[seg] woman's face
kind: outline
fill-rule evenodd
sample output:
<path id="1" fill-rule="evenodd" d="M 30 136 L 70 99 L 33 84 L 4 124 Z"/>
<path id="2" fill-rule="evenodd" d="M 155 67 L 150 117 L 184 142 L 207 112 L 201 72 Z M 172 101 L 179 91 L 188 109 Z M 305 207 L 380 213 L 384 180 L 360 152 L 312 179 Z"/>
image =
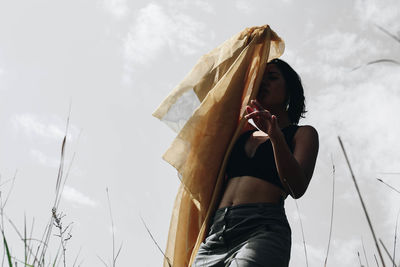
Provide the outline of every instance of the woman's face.
<path id="1" fill-rule="evenodd" d="M 257 97 L 257 99 L 264 108 L 267 109 L 271 108 L 274 109 L 281 108 L 285 108 L 286 90 L 286 84 L 283 76 L 278 67 L 274 64 L 268 64 L 265 71 L 260 87 Z"/>

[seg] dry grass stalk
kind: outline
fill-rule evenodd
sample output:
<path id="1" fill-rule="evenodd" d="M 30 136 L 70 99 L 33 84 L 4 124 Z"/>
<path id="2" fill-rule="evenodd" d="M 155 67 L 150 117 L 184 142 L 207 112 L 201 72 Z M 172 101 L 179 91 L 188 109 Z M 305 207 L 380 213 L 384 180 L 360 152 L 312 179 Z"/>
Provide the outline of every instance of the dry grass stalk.
<path id="1" fill-rule="evenodd" d="M 363 251 L 367 266 L 368 267 L 369 267 L 369 265 L 366 254 L 365 247 L 363 241 L 363 240 L 361 237 Z"/>
<path id="2" fill-rule="evenodd" d="M 33 250 L 32 249 L 27 243 L 27 241 L 36 241 L 40 243 L 41 243 L 41 240 L 39 240 L 31 238 L 28 240 L 22 236 L 20 232 L 19 231 L 16 226 L 10 218 L 7 218 L 8 221 L 15 231 L 19 237 L 24 243 L 25 247 L 25 258 L 27 258 L 31 255 L 33 255 L 35 258 L 37 262 L 38 260 L 34 254 Z M 25 260 L 25 264 L 26 263 L 29 261 Z M 6 217 L 7 217 L 5 214 L 3 215 Z M 44 246 L 47 244 L 43 244 Z M 26 253 L 29 252 L 29 254 Z"/>
<path id="3" fill-rule="evenodd" d="M 379 267 L 378 261 L 375 254 L 374 253 L 374 258 L 377 265 L 377 267 Z"/>
<path id="4" fill-rule="evenodd" d="M 332 154 L 331 156 L 332 166 L 332 196 L 331 211 L 330 226 L 328 242 L 326 255 L 324 263 L 324 267 L 328 266 L 327 265 L 328 256 L 329 252 L 331 238 L 333 223 L 334 205 L 335 186 L 335 165 L 332 158 Z"/>
<path id="5" fill-rule="evenodd" d="M 383 32 L 392 38 L 399 43 L 400 43 L 400 38 L 393 34 L 389 32 L 389 31 L 382 27 L 376 24 L 375 25 L 376 27 Z"/>
<path id="6" fill-rule="evenodd" d="M 394 261 L 389 252 L 384 244 L 380 238 L 379 240 L 385 251 L 387 255 L 390 259 L 392 262 L 394 267 L 398 267 L 397 266 Z"/>
<path id="7" fill-rule="evenodd" d="M 62 213 L 57 213 L 55 208 L 52 209 L 52 213 L 54 220 L 54 226 L 59 229 L 59 234 L 55 236 L 61 237 L 60 238 L 62 248 L 62 252 L 63 260 L 64 267 L 66 267 L 65 254 L 66 249 L 66 245 L 67 241 L 72 237 L 70 230 L 67 234 L 67 237 L 65 237 L 65 234 L 68 229 L 70 229 L 71 223 L 64 228 L 61 219 L 66 215 Z M 55 260 L 56 262 L 57 258 L 57 256 Z"/>
<path id="8" fill-rule="evenodd" d="M 144 225 L 148 233 L 155 244 L 164 257 L 166 259 L 169 266 L 170 267 L 174 266 L 171 263 L 169 258 L 168 258 L 160 247 L 151 233 L 144 220 L 140 214 L 139 215 L 139 216 L 142 221 L 142 222 Z"/>
<path id="9" fill-rule="evenodd" d="M 57 177 L 55 193 L 55 199 L 54 204 L 52 209 L 57 210 L 62 191 L 60 187 L 63 178 L 67 179 L 64 176 L 64 169 L 65 151 L 65 147 L 68 134 L 69 123 L 71 108 L 70 108 L 68 117 L 67 118 L 66 129 L 61 148 L 61 154 L 58 173 Z M 52 212 L 49 222 L 46 227 L 42 239 L 46 245 L 47 243 L 48 245 L 52 231 L 52 227 L 54 223 L 54 217 Z M 43 247 L 39 260 L 39 264 L 45 265 L 44 264 L 44 258 L 46 254 L 47 250 L 47 247 Z"/>
<path id="10" fill-rule="evenodd" d="M 65 259 L 66 242 L 72 237 L 69 231 L 68 238 L 64 236 L 70 225 L 65 228 L 64 229 L 61 222 L 62 214 L 55 214 L 60 200 L 63 187 L 59 185 L 64 185 L 68 175 L 64 175 L 64 163 L 66 139 L 67 139 L 69 123 L 69 116 L 68 116 L 65 135 L 63 139 L 61 150 L 61 156 L 56 185 L 56 196 L 52 210 L 52 214 L 40 240 L 34 239 L 32 237 L 34 223 L 34 219 L 32 222 L 30 237 L 27 239 L 26 218 L 24 214 L 24 231 L 23 236 L 18 230 L 14 223 L 9 218 L 8 220 L 20 238 L 24 243 L 24 261 L 20 261 L 11 255 L 4 233 L 4 219 L 5 215 L 2 210 L 7 202 L 11 189 L 8 195 L 3 205 L 1 198 L 1 191 L 0 194 L 1 224 L 1 228 L 3 236 L 3 242 L 5 246 L 5 250 L 3 252 L 3 267 L 5 257 L 6 255 L 10 267 L 12 264 L 11 259 L 15 260 L 15 267 L 19 261 L 25 266 L 45 266 L 45 255 L 46 257 L 50 237 L 53 225 L 60 229 L 58 235 L 61 239 L 60 247 L 63 247 L 63 252 L 64 266 L 66 266 Z M 35 254 L 33 251 L 33 245 L 31 245 L 31 241 L 38 241 L 38 245 Z M 53 263 L 53 267 L 57 263 L 58 253 Z M 11 190 L 14 184 L 16 173 L 12 181 Z M 33 258 L 33 263 L 29 264 L 31 255 Z M 2 185 L 9 181 L 1 184 Z M 48 266 L 50 263 L 50 259 L 49 261 Z"/>
<path id="11" fill-rule="evenodd" d="M 366 63 L 366 64 L 355 67 L 350 71 L 354 71 L 362 67 L 363 67 L 374 64 L 379 63 L 391 63 L 397 65 L 399 65 L 400 67 L 400 62 L 392 59 L 377 59 L 379 60 L 374 60 Z"/>
<path id="12" fill-rule="evenodd" d="M 397 245 L 396 243 L 397 237 L 398 221 L 399 221 L 400 209 L 399 210 L 397 216 L 395 228 L 394 242 L 393 253 L 393 260 L 395 263 L 395 259 L 396 253 L 395 255 L 396 249 L 396 245 Z"/>
<path id="13" fill-rule="evenodd" d="M 81 246 L 76 257 L 73 263 L 73 267 L 75 267 L 77 261 L 81 251 Z"/>
<path id="14" fill-rule="evenodd" d="M 381 182 L 393 190 L 400 194 L 400 191 L 394 187 L 385 182 L 381 179 L 377 178 L 377 180 Z"/>
<path id="15" fill-rule="evenodd" d="M 114 225 L 112 213 L 111 204 L 109 196 L 108 188 L 106 188 L 107 197 L 109 209 L 111 221 L 112 231 L 112 255 L 112 266 L 115 267 L 116 261 L 120 253 L 122 247 L 122 243 L 116 255 L 115 254 L 115 240 Z"/>
<path id="16" fill-rule="evenodd" d="M 294 199 L 297 211 L 299 217 L 300 225 L 302 233 L 303 245 L 305 254 L 306 264 L 307 267 L 309 266 L 308 263 L 307 251 L 306 246 L 304 231 L 300 214 L 298 203 L 296 198 L 292 198 Z M 293 197 L 295 195 L 289 184 L 285 178 L 283 178 L 283 180 L 288 187 Z"/>
<path id="17" fill-rule="evenodd" d="M 383 267 L 385 267 L 385 263 L 381 253 L 380 248 L 378 244 L 376 236 L 369 216 L 361 194 L 350 163 L 345 149 L 342 142 L 340 137 L 338 135 L 338 139 L 343 152 L 353 180 L 358 195 L 364 212 L 369 226 L 375 242 L 375 245 L 376 247 L 382 263 Z"/>
<path id="18" fill-rule="evenodd" d="M 361 259 L 359 251 L 357 251 L 358 260 L 359 260 L 360 267 L 364 267 L 364 265 L 362 265 Z"/>

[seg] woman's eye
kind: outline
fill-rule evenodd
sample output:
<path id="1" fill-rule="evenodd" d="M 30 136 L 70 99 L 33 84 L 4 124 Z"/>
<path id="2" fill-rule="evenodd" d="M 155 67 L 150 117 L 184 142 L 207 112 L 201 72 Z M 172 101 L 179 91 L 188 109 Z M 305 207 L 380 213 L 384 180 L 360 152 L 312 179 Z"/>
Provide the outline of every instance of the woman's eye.
<path id="1" fill-rule="evenodd" d="M 275 76 L 271 76 L 267 79 L 271 80 L 275 80 L 279 78 Z"/>

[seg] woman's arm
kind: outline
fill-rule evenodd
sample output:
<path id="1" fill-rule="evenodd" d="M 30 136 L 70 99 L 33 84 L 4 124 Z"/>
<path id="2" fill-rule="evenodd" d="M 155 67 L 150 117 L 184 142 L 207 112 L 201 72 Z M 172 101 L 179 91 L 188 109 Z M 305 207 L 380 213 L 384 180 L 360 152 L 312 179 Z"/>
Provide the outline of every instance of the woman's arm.
<path id="1" fill-rule="evenodd" d="M 317 131 L 311 126 L 300 126 L 298 129 L 293 139 L 293 143 L 294 149 L 292 154 L 286 142 L 283 134 L 279 134 L 275 137 L 271 138 L 277 170 L 283 186 L 288 193 L 290 193 L 293 198 L 298 199 L 305 193 L 311 179 L 314 169 L 319 148 L 318 135 Z"/>

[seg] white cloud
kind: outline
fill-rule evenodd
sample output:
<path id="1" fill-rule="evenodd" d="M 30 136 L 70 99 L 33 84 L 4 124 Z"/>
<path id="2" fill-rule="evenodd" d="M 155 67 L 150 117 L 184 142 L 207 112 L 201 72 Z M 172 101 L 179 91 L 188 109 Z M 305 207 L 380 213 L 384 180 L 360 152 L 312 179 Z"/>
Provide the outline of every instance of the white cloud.
<path id="1" fill-rule="evenodd" d="M 360 20 L 363 22 L 369 23 L 370 22 L 378 24 L 382 26 L 391 28 L 393 30 L 399 30 L 398 26 L 398 22 L 400 18 L 400 6 L 397 0 L 359 0 L 355 2 L 355 9 Z M 367 27 L 371 27 L 368 24 Z"/>
<path id="2" fill-rule="evenodd" d="M 254 8 L 248 1 L 242 0 L 237 0 L 235 3 L 235 7 L 240 11 L 246 14 L 250 14 L 254 12 Z"/>
<path id="3" fill-rule="evenodd" d="M 129 10 L 127 5 L 126 0 L 104 0 L 103 2 L 104 8 L 118 19 L 122 18 L 126 16 Z"/>
<path id="4" fill-rule="evenodd" d="M 131 63 L 148 64 L 157 58 L 165 48 L 170 48 L 172 52 L 182 53 L 187 55 L 197 52 L 199 48 L 205 44 L 200 37 L 203 32 L 204 25 L 196 20 L 180 11 L 169 8 L 168 9 L 158 4 L 150 3 L 139 11 L 135 21 L 125 40 L 125 55 L 128 61 L 128 65 Z"/>
<path id="5" fill-rule="evenodd" d="M 334 257 L 335 260 L 340 262 L 343 266 L 356 266 L 358 262 L 357 261 L 356 252 L 361 250 L 361 243 L 360 239 L 354 239 L 348 239 L 344 240 L 336 239 L 332 241 L 332 246 L 330 250 L 330 256 L 328 256 L 328 263 L 329 261 L 329 257 Z"/>
<path id="6" fill-rule="evenodd" d="M 200 9 L 205 12 L 208 13 L 214 14 L 215 10 L 212 4 L 209 2 L 205 0 L 170 0 L 166 1 L 166 3 L 171 9 L 175 10 L 179 9 L 180 10 L 187 10 Z"/>
<path id="7" fill-rule="evenodd" d="M 67 185 L 66 184 L 62 193 L 62 198 L 69 202 L 85 206 L 93 207 L 97 206 L 97 203 L 93 200 L 84 194 L 71 187 Z"/>
<path id="8" fill-rule="evenodd" d="M 359 33 L 355 33 L 338 31 L 335 31 L 327 35 L 322 36 L 317 42 L 320 47 L 317 53 L 322 60 L 329 61 L 331 65 L 339 62 L 343 62 L 348 61 L 349 57 L 355 56 L 358 54 L 363 53 L 365 58 L 372 54 L 376 54 L 377 48 L 369 41 L 360 37 Z"/>
<path id="9" fill-rule="evenodd" d="M 309 266 L 323 266 L 324 256 L 326 252 L 323 248 L 318 248 L 312 245 L 306 241 L 306 244 L 307 258 Z M 292 249 L 291 253 L 292 257 L 290 263 L 291 261 L 291 266 L 305 266 L 306 261 L 305 257 L 305 253 L 304 246 L 303 242 L 294 242 L 292 245 Z"/>
<path id="10" fill-rule="evenodd" d="M 42 152 L 38 150 L 32 149 L 30 152 L 32 156 L 33 157 L 41 164 L 47 166 L 54 167 L 58 167 L 60 163 L 60 159 L 56 159 L 49 157 Z"/>
<path id="11" fill-rule="evenodd" d="M 200 8 L 204 11 L 208 13 L 215 13 L 215 9 L 214 8 L 209 2 L 202 0 L 196 0 L 192 3 L 195 5 Z"/>
<path id="12" fill-rule="evenodd" d="M 316 26 L 314 22 L 312 20 L 308 20 L 306 24 L 305 25 L 305 34 L 308 35 L 312 33 L 315 29 L 316 27 L 314 26 Z"/>
<path id="13" fill-rule="evenodd" d="M 65 123 L 60 119 L 55 117 L 49 118 L 39 118 L 39 116 L 32 114 L 19 114 L 14 116 L 11 120 L 17 130 L 23 130 L 27 134 L 31 136 L 35 135 L 41 137 L 53 139 L 62 140 L 65 135 Z M 75 126 L 70 125 L 68 137 L 70 139 L 77 136 L 78 130 Z"/>

